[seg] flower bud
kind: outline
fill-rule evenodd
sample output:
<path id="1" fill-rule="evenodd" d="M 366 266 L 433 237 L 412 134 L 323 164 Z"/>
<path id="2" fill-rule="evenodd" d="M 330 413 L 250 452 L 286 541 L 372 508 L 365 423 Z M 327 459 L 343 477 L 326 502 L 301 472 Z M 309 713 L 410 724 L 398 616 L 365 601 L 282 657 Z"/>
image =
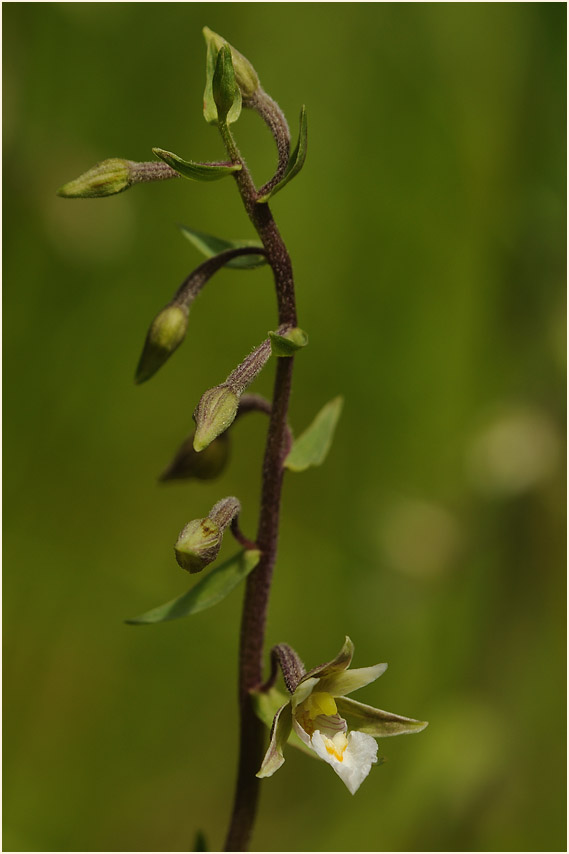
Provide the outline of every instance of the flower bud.
<path id="1" fill-rule="evenodd" d="M 76 179 L 67 183 L 56 192 L 60 196 L 70 198 L 87 198 L 108 196 L 119 193 L 129 188 L 133 182 L 132 167 L 130 161 L 117 158 L 112 158 L 100 162 Z"/>
<path id="2" fill-rule="evenodd" d="M 176 558 L 179 565 L 191 573 L 196 573 L 202 570 L 217 557 L 222 541 L 222 532 L 219 527 L 214 521 L 208 517 L 202 519 L 192 520 L 182 530 L 174 547 Z"/>
<path id="3" fill-rule="evenodd" d="M 219 501 L 212 509 L 207 518 L 193 520 L 186 525 L 180 534 L 174 548 L 177 562 L 183 568 L 192 573 L 196 573 L 215 560 L 220 550 L 224 531 L 239 514 L 241 507 L 237 498 L 230 496 Z"/>
<path id="4" fill-rule="evenodd" d="M 141 383 L 149 379 L 164 363 L 183 341 L 187 330 L 188 320 L 188 310 L 182 307 L 170 305 L 161 311 L 151 324 L 138 365 L 135 378 L 135 383 Z"/>
<path id="5" fill-rule="evenodd" d="M 237 85 L 229 45 L 223 45 L 220 49 L 217 56 L 215 69 L 212 82 L 212 92 L 218 115 L 218 120 L 222 122 L 227 121 L 229 111 L 233 108 L 240 109 L 241 99 L 241 93 Z"/>
<path id="6" fill-rule="evenodd" d="M 181 445 L 172 461 L 160 476 L 159 480 L 163 482 L 173 480 L 192 479 L 205 480 L 214 479 L 225 469 L 230 453 L 230 442 L 228 433 L 222 434 L 199 454 L 193 448 L 194 432 Z"/>
<path id="7" fill-rule="evenodd" d="M 224 44 L 230 48 L 236 82 L 244 98 L 249 98 L 258 90 L 260 85 L 258 76 L 252 64 L 238 51 L 232 46 L 222 37 L 205 26 L 203 32 L 207 45 L 218 52 Z"/>
<path id="8" fill-rule="evenodd" d="M 206 448 L 231 425 L 238 411 L 239 401 L 239 396 L 226 385 L 221 385 L 204 392 L 194 412 L 194 418 L 196 422 L 196 428 L 193 444 L 195 452 L 201 452 Z"/>

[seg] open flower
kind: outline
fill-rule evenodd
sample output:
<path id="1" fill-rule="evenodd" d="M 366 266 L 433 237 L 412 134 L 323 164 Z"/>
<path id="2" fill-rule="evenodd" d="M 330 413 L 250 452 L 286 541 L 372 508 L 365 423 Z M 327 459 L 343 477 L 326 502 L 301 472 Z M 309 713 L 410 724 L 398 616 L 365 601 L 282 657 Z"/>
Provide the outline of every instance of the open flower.
<path id="1" fill-rule="evenodd" d="M 350 792 L 354 794 L 377 761 L 377 738 L 422 731 L 427 723 L 380 710 L 350 699 L 345 696 L 374 681 L 385 672 L 388 664 L 379 664 L 371 667 L 348 670 L 355 647 L 347 636 L 343 647 L 334 659 L 307 672 L 295 651 L 285 644 L 279 645 L 272 650 L 273 670 L 270 685 L 276 678 L 278 663 L 291 698 L 277 710 L 272 724 L 270 743 L 257 777 L 270 777 L 284 763 L 283 748 L 293 730 L 305 746 L 330 765 L 346 785 Z"/>

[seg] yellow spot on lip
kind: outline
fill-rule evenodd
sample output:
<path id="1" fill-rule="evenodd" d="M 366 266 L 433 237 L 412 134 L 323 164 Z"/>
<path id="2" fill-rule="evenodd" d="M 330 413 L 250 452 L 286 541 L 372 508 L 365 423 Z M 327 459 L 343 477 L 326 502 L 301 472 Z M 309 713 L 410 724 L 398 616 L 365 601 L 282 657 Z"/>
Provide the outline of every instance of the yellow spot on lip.
<path id="1" fill-rule="evenodd" d="M 324 744 L 328 753 L 334 757 L 340 762 L 343 762 L 343 758 L 348 742 L 346 735 L 343 733 L 337 733 L 332 740 L 324 735 L 323 738 Z"/>

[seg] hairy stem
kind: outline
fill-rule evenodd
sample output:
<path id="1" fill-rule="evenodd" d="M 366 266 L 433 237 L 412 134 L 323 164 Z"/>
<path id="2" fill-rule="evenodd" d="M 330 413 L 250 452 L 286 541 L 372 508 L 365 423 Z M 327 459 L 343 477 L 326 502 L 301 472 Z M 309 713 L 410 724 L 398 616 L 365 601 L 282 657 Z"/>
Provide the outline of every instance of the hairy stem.
<path id="1" fill-rule="evenodd" d="M 277 365 L 268 432 L 263 463 L 261 505 L 256 543 L 261 552 L 260 563 L 247 579 L 242 616 L 239 659 L 239 687 L 240 739 L 239 761 L 234 806 L 225 846 L 226 851 L 243 851 L 247 849 L 256 814 L 260 781 L 255 776 L 262 762 L 264 741 L 263 724 L 256 718 L 249 693 L 260 686 L 263 680 L 263 656 L 266 619 L 273 571 L 276 559 L 279 527 L 280 505 L 285 459 L 289 444 L 287 417 L 293 370 L 293 357 L 277 358 Z M 286 324 L 296 325 L 296 309 L 292 268 L 290 257 L 267 204 L 257 204 L 257 189 L 226 125 L 220 128 L 230 158 L 244 167 L 234 175 L 248 214 L 261 239 L 274 275 L 277 300 L 279 325 Z"/>

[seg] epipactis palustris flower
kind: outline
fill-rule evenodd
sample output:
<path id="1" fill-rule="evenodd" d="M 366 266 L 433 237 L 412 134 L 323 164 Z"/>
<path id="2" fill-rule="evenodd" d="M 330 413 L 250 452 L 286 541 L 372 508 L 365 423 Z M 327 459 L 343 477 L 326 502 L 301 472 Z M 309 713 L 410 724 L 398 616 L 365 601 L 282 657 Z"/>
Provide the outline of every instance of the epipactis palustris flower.
<path id="1" fill-rule="evenodd" d="M 354 650 L 353 642 L 347 636 L 343 647 L 334 659 L 307 672 L 295 651 L 285 643 L 272 648 L 273 672 L 271 684 L 276 677 L 276 664 L 280 665 L 290 699 L 278 709 L 273 720 L 269 747 L 256 777 L 271 777 L 284 762 L 283 748 L 293 730 L 307 747 L 332 767 L 345 784 L 350 792 L 354 794 L 377 761 L 378 748 L 376 738 L 422 731 L 428 723 L 380 710 L 350 699 L 346 695 L 376 680 L 388 668 L 385 663 L 369 667 L 349 670 Z"/>

